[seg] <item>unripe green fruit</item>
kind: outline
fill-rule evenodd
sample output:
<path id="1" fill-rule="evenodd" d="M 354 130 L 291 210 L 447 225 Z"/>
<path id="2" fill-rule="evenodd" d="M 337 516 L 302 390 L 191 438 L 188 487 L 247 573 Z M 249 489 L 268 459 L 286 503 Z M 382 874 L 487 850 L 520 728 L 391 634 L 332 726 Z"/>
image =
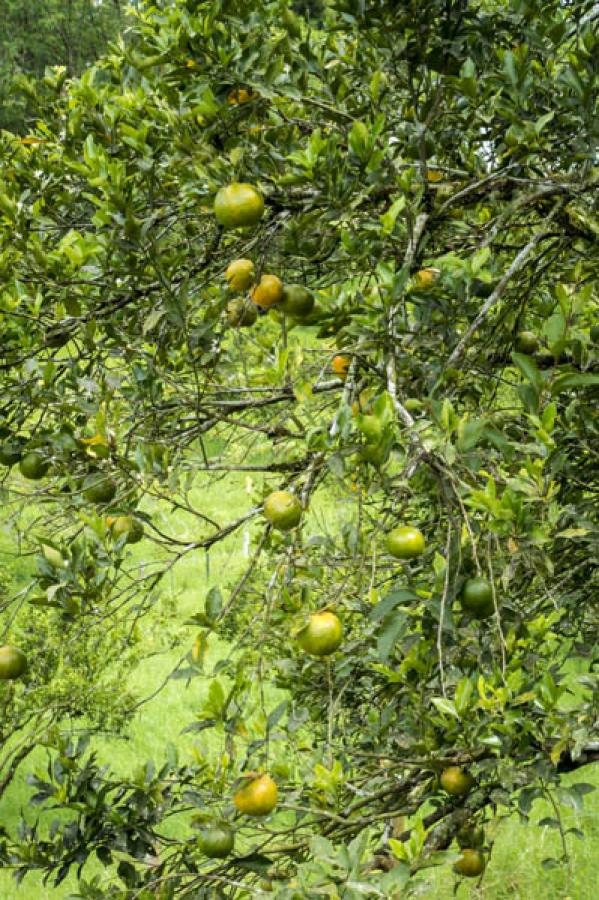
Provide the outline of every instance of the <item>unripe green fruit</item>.
<path id="1" fill-rule="evenodd" d="M 396 558 L 405 560 L 415 558 L 424 553 L 425 547 L 425 540 L 421 531 L 415 527 L 409 526 L 402 526 L 393 530 L 387 537 L 387 546 L 388 552 Z"/>
<path id="2" fill-rule="evenodd" d="M 26 478 L 32 480 L 39 480 L 45 476 L 49 470 L 50 464 L 46 456 L 38 451 L 29 451 L 20 459 L 19 467 L 21 474 Z"/>
<path id="3" fill-rule="evenodd" d="M 231 854 L 234 848 L 235 836 L 233 830 L 224 825 L 214 825 L 210 827 L 203 829 L 198 840 L 199 847 L 206 856 L 213 859 L 219 859 L 224 858 Z"/>
<path id="4" fill-rule="evenodd" d="M 495 610 L 492 585 L 485 579 L 481 577 L 476 577 L 465 580 L 460 596 L 460 601 L 463 609 L 476 618 L 481 620 L 492 616 Z"/>
<path id="5" fill-rule="evenodd" d="M 115 496 L 117 492 L 117 484 L 108 476 L 99 472 L 88 475 L 83 482 L 83 495 L 89 502 L 97 504 L 109 503 Z"/>
<path id="6" fill-rule="evenodd" d="M 302 513 L 301 503 L 297 497 L 289 492 L 285 491 L 276 491 L 269 495 L 264 504 L 264 517 L 276 528 L 282 531 L 286 531 L 290 530 L 298 525 L 301 519 Z"/>
<path id="7" fill-rule="evenodd" d="M 0 646 L 0 680 L 13 680 L 22 676 L 27 671 L 27 658 L 21 650 L 15 647 L 8 645 Z"/>

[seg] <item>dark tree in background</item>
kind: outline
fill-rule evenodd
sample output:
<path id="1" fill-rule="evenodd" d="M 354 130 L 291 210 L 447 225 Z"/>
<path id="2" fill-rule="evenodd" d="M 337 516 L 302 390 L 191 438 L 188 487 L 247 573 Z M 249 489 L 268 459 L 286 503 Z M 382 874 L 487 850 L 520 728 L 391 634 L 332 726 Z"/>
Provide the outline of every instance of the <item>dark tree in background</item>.
<path id="1" fill-rule="evenodd" d="M 0 128 L 22 131 L 29 116 L 40 114 L 29 82 L 43 77 L 47 67 L 62 66 L 68 76 L 76 75 L 100 56 L 109 42 L 124 25 L 123 2 L 117 0 L 0 0 Z"/>

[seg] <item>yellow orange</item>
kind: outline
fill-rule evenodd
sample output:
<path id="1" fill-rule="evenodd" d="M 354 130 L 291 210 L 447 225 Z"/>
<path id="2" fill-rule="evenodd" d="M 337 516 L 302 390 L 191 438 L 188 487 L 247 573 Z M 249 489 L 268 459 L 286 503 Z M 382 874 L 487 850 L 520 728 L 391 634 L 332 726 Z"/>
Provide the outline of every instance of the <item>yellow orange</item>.
<path id="1" fill-rule="evenodd" d="M 283 297 L 284 289 L 283 284 L 279 278 L 274 275 L 266 274 L 262 276 L 260 281 L 252 291 L 252 300 L 257 305 L 267 309 L 280 302 Z"/>

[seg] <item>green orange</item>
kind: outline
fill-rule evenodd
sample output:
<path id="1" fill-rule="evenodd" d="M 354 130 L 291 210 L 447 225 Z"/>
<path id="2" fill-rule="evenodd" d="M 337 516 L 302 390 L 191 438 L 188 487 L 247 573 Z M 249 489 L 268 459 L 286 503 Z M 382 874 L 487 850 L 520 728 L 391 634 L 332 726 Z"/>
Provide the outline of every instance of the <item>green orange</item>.
<path id="1" fill-rule="evenodd" d="M 19 464 L 19 468 L 22 475 L 26 478 L 32 480 L 38 480 L 44 477 L 48 470 L 50 465 L 49 461 L 45 455 L 38 451 L 30 451 L 21 458 Z"/>
<path id="2" fill-rule="evenodd" d="M 116 494 L 117 490 L 117 485 L 108 475 L 98 472 L 89 475 L 84 479 L 82 487 L 83 496 L 90 502 L 99 504 L 110 502 Z"/>
<path id="3" fill-rule="evenodd" d="M 27 669 L 27 658 L 21 650 L 15 647 L 8 645 L 0 646 L 0 680 L 13 680 L 22 676 Z"/>
<path id="4" fill-rule="evenodd" d="M 343 640 L 343 629 L 340 620 L 334 613 L 325 610 L 311 615 L 307 624 L 298 635 L 298 641 L 302 649 L 310 655 L 317 657 L 328 656 L 337 650 Z"/>
<path id="5" fill-rule="evenodd" d="M 252 184 L 235 182 L 221 188 L 217 193 L 214 202 L 214 213 L 219 224 L 226 228 L 235 228 L 256 225 L 260 220 L 264 212 L 264 200 L 260 192 Z"/>
<path id="6" fill-rule="evenodd" d="M 456 839 L 460 848 L 478 848 L 484 845 L 485 838 L 484 828 L 480 825 L 467 823 L 460 828 L 456 835 Z"/>
<path id="7" fill-rule="evenodd" d="M 229 325 L 234 328 L 249 327 L 253 325 L 256 321 L 258 316 L 258 311 L 255 304 L 243 298 L 235 298 L 228 303 L 226 311 L 226 318 Z"/>
<path id="8" fill-rule="evenodd" d="M 23 453 L 23 446 L 24 442 L 15 436 L 4 441 L 0 445 L 0 464 L 7 466 L 11 466 L 20 461 Z"/>
<path id="9" fill-rule="evenodd" d="M 129 515 L 123 515 L 115 517 L 108 517 L 107 523 L 111 529 L 113 537 L 117 540 L 126 535 L 126 544 L 132 544 L 137 543 L 142 540 L 144 533 L 144 529 L 142 524 L 136 517 Z"/>
<path id="10" fill-rule="evenodd" d="M 521 353 L 531 355 L 537 352 L 539 348 L 539 341 L 536 334 L 531 331 L 520 331 L 516 337 L 516 350 Z"/>
<path id="11" fill-rule="evenodd" d="M 483 855 L 479 849 L 463 849 L 460 857 L 455 863 L 453 868 L 456 873 L 466 877 L 477 877 L 483 874 L 485 867 L 485 860 Z"/>
<path id="12" fill-rule="evenodd" d="M 360 457 L 365 461 L 369 463 L 376 468 L 381 467 L 385 462 L 388 456 L 389 449 L 387 444 L 382 441 L 378 443 L 366 443 L 360 450 Z"/>
<path id="13" fill-rule="evenodd" d="M 283 295 L 280 303 L 280 307 L 287 315 L 300 320 L 310 315 L 314 307 L 314 298 L 311 292 L 301 285 L 293 284 L 284 286 Z"/>
<path id="14" fill-rule="evenodd" d="M 377 416 L 370 414 L 362 414 L 357 417 L 358 427 L 369 444 L 378 444 L 382 437 L 383 433 L 383 426 L 381 421 Z"/>
<path id="15" fill-rule="evenodd" d="M 423 534 L 419 529 L 412 526 L 401 526 L 396 528 L 387 535 L 387 548 L 389 553 L 396 558 L 404 560 L 416 558 L 424 553 L 425 547 L 425 540 Z"/>
<path id="16" fill-rule="evenodd" d="M 282 531 L 286 531 L 290 530 L 298 525 L 301 519 L 302 511 L 300 500 L 295 495 L 285 491 L 275 491 L 268 496 L 265 501 L 263 510 L 265 518 L 276 528 Z"/>
<path id="17" fill-rule="evenodd" d="M 475 782 L 473 777 L 458 766 L 448 766 L 442 772 L 440 778 L 440 785 L 445 792 L 453 796 L 464 796 L 470 792 Z"/>
<path id="18" fill-rule="evenodd" d="M 213 825 L 202 830 L 199 836 L 198 842 L 200 848 L 205 855 L 210 858 L 217 859 L 224 858 L 231 854 L 234 848 L 235 836 L 233 830 L 225 825 Z"/>
<path id="19" fill-rule="evenodd" d="M 462 588 L 460 596 L 460 601 L 463 609 L 474 617 L 481 620 L 492 616 L 495 610 L 492 585 L 484 578 L 479 576 L 474 578 L 467 579 Z"/>

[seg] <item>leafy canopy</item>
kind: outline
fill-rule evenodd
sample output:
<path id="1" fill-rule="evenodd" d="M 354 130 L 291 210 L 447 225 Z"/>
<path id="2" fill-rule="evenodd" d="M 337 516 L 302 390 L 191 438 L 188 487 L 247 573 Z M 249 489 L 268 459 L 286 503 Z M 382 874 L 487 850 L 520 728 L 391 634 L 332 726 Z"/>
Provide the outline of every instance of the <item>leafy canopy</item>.
<path id="1" fill-rule="evenodd" d="M 579 805 L 589 786 L 560 787 L 561 772 L 589 763 L 596 753 L 596 565 L 597 309 L 596 10 L 593 3 L 342 0 L 297 6 L 249 0 L 188 1 L 138 9 L 133 36 L 65 89 L 58 75 L 43 118 L 23 139 L 3 133 L 0 175 L 0 301 L 2 312 L 2 422 L 5 436 L 45 455 L 52 468 L 33 488 L 13 471 L 4 483 L 12 505 L 37 500 L 49 514 L 45 534 L 67 565 L 32 575 L 31 593 L 71 637 L 126 630 L 153 606 L 163 576 L 183 558 L 200 555 L 241 528 L 251 529 L 250 557 L 224 596 L 213 589 L 193 623 L 199 635 L 175 676 L 207 680 L 207 702 L 187 730 L 197 736 L 198 760 L 147 767 L 135 781 L 99 770 L 95 758 L 64 736 L 44 739 L 59 750 L 35 797 L 71 811 L 69 828 L 41 836 L 33 827 L 3 845 L 21 876 L 36 866 L 60 878 L 94 852 L 115 877 L 107 889 L 81 882 L 81 896 L 166 896 L 208 890 L 221 897 L 259 896 L 266 872 L 278 897 L 388 897 L 417 883 L 424 868 L 455 862 L 454 834 L 517 809 L 525 818 L 540 795 Z M 242 330 L 230 325 L 225 268 L 239 258 L 315 293 L 316 308 L 302 324 L 273 310 Z M 217 191 L 234 180 L 254 184 L 265 197 L 266 213 L 257 226 L 239 231 L 220 228 L 211 209 Z M 204 514 L 193 486 L 241 476 L 253 479 L 248 505 L 216 523 Z M 268 773 L 278 782 L 279 804 L 266 823 L 236 813 L 231 798 L 247 771 Z M 324 659 L 307 656 L 296 639 L 311 613 L 327 609 L 343 621 L 343 644 Z M 115 541 L 105 515 L 137 516 L 157 560 L 140 576 L 123 537 Z M 196 825 L 227 819 L 237 831 L 234 855 L 221 861 L 203 857 L 189 819 Z M 295 492 L 304 510 L 299 528 L 275 531 L 260 515 L 263 499 L 275 489 Z M 387 552 L 387 534 L 399 525 L 415 525 L 425 537 L 424 553 L 401 562 Z M 490 585 L 494 611 L 484 619 L 467 616 L 460 602 L 463 583 L 481 577 Z M 148 512 L 150 497 L 188 515 L 188 533 L 172 533 Z M 471 791 L 454 797 L 440 790 L 438 776 L 448 766 L 460 766 L 475 779 Z M 117 495 L 91 503 L 82 493 L 83 479 L 95 473 L 114 480 Z M 36 669 L 9 697 L 14 705 L 56 675 Z M 214 632 L 231 641 L 231 651 L 213 666 L 204 652 Z M 536 352 L 517 350 L 523 330 L 538 336 Z M 35 618 L 24 650 L 42 640 Z M 174 817 L 182 825 L 175 838 L 162 826 Z M 339 354 L 350 364 L 330 369 Z"/>

